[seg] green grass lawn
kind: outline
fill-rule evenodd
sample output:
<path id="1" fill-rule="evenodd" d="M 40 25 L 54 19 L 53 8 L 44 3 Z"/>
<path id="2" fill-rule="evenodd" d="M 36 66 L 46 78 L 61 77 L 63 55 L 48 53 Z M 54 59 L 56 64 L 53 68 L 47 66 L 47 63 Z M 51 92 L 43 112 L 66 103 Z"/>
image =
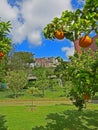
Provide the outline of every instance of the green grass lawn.
<path id="1" fill-rule="evenodd" d="M 10 90 L 1 90 L 0 93 L 0 101 L 1 99 L 0 108 L 0 130 L 98 130 L 98 104 L 92 104 L 88 103 L 87 105 L 87 109 L 82 110 L 84 111 L 79 112 L 76 107 L 67 101 L 65 102 L 66 97 L 64 95 L 63 89 L 59 89 L 56 91 L 46 90 L 45 93 L 45 97 L 43 98 L 34 96 L 34 104 L 36 105 L 33 110 L 32 112 L 30 104 L 31 106 L 32 101 L 29 101 L 29 105 L 26 101 L 28 99 L 32 99 L 32 96 L 30 95 L 24 90 L 21 94 L 17 99 L 14 100 L 10 95 L 12 94 Z M 13 102 L 11 105 L 10 99 L 14 101 Z M 4 99 L 4 101 L 6 102 L 2 103 Z M 15 102 L 15 100 L 16 100 L 19 102 Z M 97 96 L 98 94 L 96 94 L 96 98 Z M 56 98 L 56 102 L 54 102 L 55 100 Z M 20 102 L 22 99 L 22 103 Z"/>
<path id="2" fill-rule="evenodd" d="M 61 99 L 59 98 L 63 99 L 61 98 L 67 98 L 65 96 L 64 89 L 63 88 L 59 88 L 56 90 L 51 90 L 49 89 L 45 90 L 45 94 L 44 98 L 40 97 L 42 96 L 38 95 L 33 96 L 34 99 L 42 99 L 46 98 L 50 99 L 54 99 L 58 98 Z M 11 100 L 9 99 L 13 100 L 14 98 L 12 96 L 12 91 L 10 90 L 3 89 L 5 90 L 0 89 L 0 100 Z M 19 94 L 18 98 L 15 99 L 17 100 L 25 100 L 32 99 L 32 96 L 32 95 L 27 93 L 27 90 L 23 89 L 25 90 L 21 91 L 20 96 Z M 95 96 L 92 98 L 98 100 L 98 91 Z"/>
<path id="3" fill-rule="evenodd" d="M 54 91 L 49 89 L 45 90 L 45 97 L 44 98 L 49 98 L 47 99 L 52 98 L 52 99 L 55 98 L 60 98 L 61 96 L 61 98 L 66 96 L 64 96 L 64 92 L 63 88 L 60 88 Z M 13 99 L 12 94 L 13 94 L 11 90 L 7 90 L 3 89 L 1 90 L 0 88 L 0 100 L 8 100 Z M 20 99 L 18 100 L 22 99 L 24 100 L 27 99 L 32 99 L 32 96 L 31 94 L 28 94 L 26 89 L 22 90 L 24 91 L 21 91 L 20 95 L 18 96 L 17 100 Z M 40 95 L 37 95 L 33 96 L 33 98 L 38 98 L 36 99 L 41 98 L 42 98 Z"/>
<path id="4" fill-rule="evenodd" d="M 98 105 L 96 104 L 88 104 L 88 108 L 87 109 L 80 112 L 72 105 L 71 104 L 67 104 L 51 105 L 46 104 L 42 106 L 36 106 L 32 112 L 30 106 L 0 106 L 0 127 L 1 128 L 3 127 L 4 129 L 0 129 L 1 130 L 7 130 L 4 126 L 8 126 L 8 130 L 94 130 L 98 130 Z M 6 123 L 5 121 L 6 119 Z"/>

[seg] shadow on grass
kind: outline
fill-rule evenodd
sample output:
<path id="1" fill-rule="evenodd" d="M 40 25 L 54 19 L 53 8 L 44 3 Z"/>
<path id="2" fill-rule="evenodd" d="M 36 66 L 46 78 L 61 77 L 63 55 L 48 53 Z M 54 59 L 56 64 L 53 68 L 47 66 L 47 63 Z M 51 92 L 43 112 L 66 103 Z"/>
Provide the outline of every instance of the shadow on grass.
<path id="1" fill-rule="evenodd" d="M 0 130 L 8 130 L 8 127 L 4 124 L 6 123 L 5 116 L 0 114 Z"/>
<path id="2" fill-rule="evenodd" d="M 63 103 L 59 104 L 55 104 L 55 106 L 72 106 L 72 104 L 68 104 Z"/>
<path id="3" fill-rule="evenodd" d="M 51 113 L 48 115 L 47 116 L 47 122 L 46 126 L 38 126 L 34 128 L 31 129 L 34 130 L 98 130 L 98 112 L 97 110 L 95 111 L 88 110 L 82 111 L 81 112 L 76 110 L 69 110 L 65 111 L 61 113 Z"/>

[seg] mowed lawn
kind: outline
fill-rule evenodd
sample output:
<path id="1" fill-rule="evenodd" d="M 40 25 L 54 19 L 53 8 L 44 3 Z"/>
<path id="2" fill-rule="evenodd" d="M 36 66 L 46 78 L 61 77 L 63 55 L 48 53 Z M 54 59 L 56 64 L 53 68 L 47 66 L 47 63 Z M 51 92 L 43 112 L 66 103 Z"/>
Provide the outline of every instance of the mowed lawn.
<path id="1" fill-rule="evenodd" d="M 6 127 L 7 125 L 9 129 L 7 130 L 32 130 L 32 127 L 43 125 L 45 125 L 47 123 L 46 120 L 46 116 L 51 113 L 58 113 L 64 111 L 64 110 L 70 108 L 74 108 L 71 106 L 67 107 L 63 105 L 49 105 L 45 106 L 35 106 L 32 111 L 30 106 L 0 106 L 0 114 L 6 116 L 4 117 L 7 122 L 5 123 Z M 1 123 L 0 125 L 2 125 Z"/>
<path id="2" fill-rule="evenodd" d="M 80 112 L 77 109 L 64 95 L 64 91 L 60 89 L 61 90 L 55 91 L 48 91 L 50 90 L 45 91 L 45 97 L 43 98 L 39 97 L 33 97 L 34 101 L 33 102 L 34 104 L 33 111 L 31 106 L 32 104 L 32 96 L 27 93 L 24 90 L 22 93 L 17 99 L 13 99 L 10 95 L 11 95 L 11 92 L 9 91 L 0 91 L 0 130 L 98 130 L 98 104 L 90 104 L 92 103 L 87 104 L 87 108 Z M 96 100 L 98 96 L 97 97 L 98 93 L 95 98 Z"/>
<path id="3" fill-rule="evenodd" d="M 8 130 L 98 130 L 98 105 L 96 104 L 88 104 L 88 108 L 80 112 L 71 104 L 60 104 L 52 103 L 48 104 L 44 102 L 44 104 L 40 105 L 37 104 L 31 112 L 31 106 L 29 105 L 24 105 L 18 106 L 16 105 L 12 106 L 4 105 L 0 106 L 0 130 L 7 130 L 6 127 L 7 126 L 8 126 Z"/>

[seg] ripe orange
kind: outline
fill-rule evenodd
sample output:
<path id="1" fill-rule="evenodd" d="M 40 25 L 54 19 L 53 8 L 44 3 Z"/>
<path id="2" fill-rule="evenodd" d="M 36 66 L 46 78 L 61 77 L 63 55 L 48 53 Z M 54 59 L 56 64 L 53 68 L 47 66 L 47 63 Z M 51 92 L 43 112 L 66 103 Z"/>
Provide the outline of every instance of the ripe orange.
<path id="1" fill-rule="evenodd" d="M 63 31 L 59 30 L 58 29 L 55 33 L 55 37 L 60 40 L 64 39 L 65 36 Z"/>
<path id="2" fill-rule="evenodd" d="M 90 46 L 91 45 L 93 41 L 92 38 L 86 35 L 87 36 L 83 36 L 79 41 L 79 43 L 80 47 L 81 47 L 85 48 Z"/>
<path id="3" fill-rule="evenodd" d="M 4 56 L 3 52 L 0 52 L 0 58 L 2 58 Z"/>
<path id="4" fill-rule="evenodd" d="M 83 96 L 85 100 L 88 100 L 88 95 L 84 94 Z"/>
<path id="5" fill-rule="evenodd" d="M 91 97 L 91 95 L 89 94 L 84 93 L 83 96 L 83 97 L 85 100 L 89 100 Z"/>

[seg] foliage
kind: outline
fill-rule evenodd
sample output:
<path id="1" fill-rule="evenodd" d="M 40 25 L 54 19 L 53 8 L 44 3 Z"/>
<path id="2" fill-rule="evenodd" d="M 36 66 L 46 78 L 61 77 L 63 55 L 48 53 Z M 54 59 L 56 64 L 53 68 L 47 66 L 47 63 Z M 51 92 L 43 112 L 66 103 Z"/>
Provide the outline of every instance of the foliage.
<path id="1" fill-rule="evenodd" d="M 39 92 L 38 88 L 32 87 L 31 87 L 26 91 L 30 94 L 35 95 L 36 93 L 40 93 Z"/>
<path id="2" fill-rule="evenodd" d="M 30 52 L 14 52 L 13 57 L 14 57 L 18 60 L 21 60 L 21 62 L 26 63 L 30 63 L 34 62 L 34 54 L 33 54 Z"/>
<path id="3" fill-rule="evenodd" d="M 11 27 L 10 21 L 6 22 L 5 22 L 0 19 L 0 52 L 1 52 L 5 55 L 1 58 L 0 59 L 0 82 L 2 82 L 3 81 L 6 69 L 7 57 L 8 54 L 11 49 L 11 40 L 9 36 L 10 31 Z"/>
<path id="4" fill-rule="evenodd" d="M 5 78 L 6 83 L 7 81 L 8 86 L 12 91 L 15 97 L 16 98 L 18 94 L 24 87 L 27 83 L 28 79 L 27 78 L 27 73 L 26 75 L 25 71 L 21 70 L 17 71 L 10 71 L 8 72 L 6 77 Z"/>
<path id="5" fill-rule="evenodd" d="M 52 77 L 50 76 L 54 74 L 54 69 L 50 67 L 49 68 L 47 67 L 48 68 L 40 67 L 35 68 L 37 67 L 35 67 L 32 72 L 33 75 L 37 77 L 37 80 L 33 83 L 33 87 L 34 86 L 40 90 L 42 91 L 42 96 L 44 97 L 45 91 L 49 86 L 50 84 L 49 79 L 50 81 L 49 77 Z"/>
<path id="6" fill-rule="evenodd" d="M 59 80 L 56 78 L 50 78 L 49 81 L 49 88 L 52 90 L 57 90 L 57 89 L 60 85 L 59 84 Z"/>
<path id="7" fill-rule="evenodd" d="M 65 83 L 66 83 L 64 76 L 63 78 L 63 71 L 64 73 L 68 64 L 68 62 L 62 60 L 58 61 L 61 63 L 55 68 L 54 73 L 58 78 L 62 80 L 63 87 L 64 85 L 65 87 Z"/>
<path id="8" fill-rule="evenodd" d="M 98 51 L 94 52 L 91 50 L 85 51 L 83 51 L 81 55 L 76 52 L 74 55 L 75 56 L 70 57 L 71 62 L 67 63 L 66 65 L 66 69 L 61 72 L 62 73 L 62 77 L 66 80 L 64 81 L 70 81 L 72 85 L 67 88 L 66 87 L 65 85 L 65 89 L 69 89 L 69 91 L 68 95 L 75 105 L 80 109 L 84 108 L 83 107 L 83 105 L 85 100 L 83 96 L 83 94 L 85 94 L 91 98 L 91 96 L 95 95 L 96 92 L 98 92 Z M 64 83 L 66 84 L 66 82 Z M 77 104 L 78 103 L 80 104 Z"/>
<path id="9" fill-rule="evenodd" d="M 79 112 L 75 110 L 70 110 L 70 107 L 67 111 L 66 108 L 66 106 L 69 107 L 67 104 L 65 107 L 65 111 L 58 113 L 60 112 L 55 113 L 51 113 L 47 115 L 46 120 L 47 118 L 47 124 L 45 126 L 41 125 L 42 126 L 37 126 L 31 130 L 74 130 L 72 129 L 77 130 L 88 130 L 93 129 L 91 130 L 96 130 L 98 126 L 97 123 L 97 121 L 98 117 L 95 115 L 98 115 L 98 111 L 96 111 L 88 110 L 83 112 Z"/>
<path id="10" fill-rule="evenodd" d="M 32 75 L 37 76 L 35 77 L 41 78 L 42 76 L 43 71 L 46 75 L 46 77 L 50 76 L 54 74 L 54 68 L 50 67 L 45 67 L 47 68 L 43 67 L 34 67 L 32 70 Z"/>
<path id="11" fill-rule="evenodd" d="M 10 70 L 14 70 L 25 69 L 29 69 L 30 67 L 30 63 L 34 62 L 34 55 L 32 53 L 28 52 L 14 52 L 11 56 L 10 54 L 9 60 L 8 67 Z"/>
<path id="12" fill-rule="evenodd" d="M 0 130 L 8 130 L 8 127 L 4 124 L 7 122 L 5 118 L 5 115 L 1 115 L 0 113 Z"/>
<path id="13" fill-rule="evenodd" d="M 6 22 L 5 22 L 0 19 L 0 51 L 4 53 L 5 54 L 3 55 L 8 54 L 9 50 L 10 52 L 11 46 L 11 40 L 8 36 L 10 32 L 11 26 L 10 21 Z"/>
<path id="14" fill-rule="evenodd" d="M 66 38 L 73 41 L 80 38 L 83 33 L 86 35 L 89 35 L 90 32 L 95 31 L 98 35 L 98 7 L 97 9 L 98 5 L 98 1 L 97 0 L 91 1 L 93 0 L 86 0 L 86 4 L 85 4 L 83 9 L 82 10 L 78 9 L 77 10 L 72 12 L 73 11 L 69 11 L 67 10 L 63 12 L 62 13 L 62 14 L 60 18 L 55 17 L 51 22 L 52 23 L 47 24 L 43 31 L 45 38 L 51 39 L 55 39 L 55 32 L 58 30 L 62 30 L 64 33 Z"/>
<path id="15" fill-rule="evenodd" d="M 96 91 L 98 91 L 98 50 L 94 51 L 96 52 L 89 51 L 91 50 L 86 51 L 82 50 L 83 51 L 81 55 L 80 55 L 76 52 L 73 57 L 70 57 L 70 61 L 72 62 L 66 63 L 65 63 L 61 61 L 61 65 L 58 66 L 55 70 L 56 74 L 60 77 L 66 81 L 68 81 L 72 83 L 71 89 L 69 92 L 70 97 L 73 102 L 79 109 L 80 111 L 83 107 L 84 102 L 85 104 L 85 98 L 84 100 L 83 94 L 85 94 L 90 97 L 90 96 L 95 94 Z M 95 31 L 96 34 L 98 34 L 98 1 L 96 0 L 92 1 L 90 0 L 86 0 L 85 4 L 83 8 L 84 9 L 78 9 L 75 11 L 69 11 L 67 10 L 63 12 L 62 13 L 61 17 L 57 18 L 57 17 L 52 20 L 51 23 L 47 24 L 43 31 L 44 33 L 45 38 L 51 39 L 55 39 L 55 32 L 58 30 L 62 30 L 64 33 L 66 38 L 72 41 L 74 41 L 81 38 L 82 35 L 88 35 L 93 31 Z"/>
<path id="16" fill-rule="evenodd" d="M 39 89 L 34 87 L 29 87 L 31 88 L 28 88 L 27 92 L 32 95 L 32 102 L 31 109 L 33 112 L 34 108 L 33 110 L 34 104 L 33 96 L 39 94 Z"/>
<path id="17" fill-rule="evenodd" d="M 41 79 L 37 79 L 37 82 L 36 80 L 34 86 L 38 88 L 38 89 L 42 91 L 42 97 L 46 96 L 45 95 L 45 90 L 48 88 L 49 84 L 49 80 L 47 79 L 43 76 L 42 75 Z"/>

